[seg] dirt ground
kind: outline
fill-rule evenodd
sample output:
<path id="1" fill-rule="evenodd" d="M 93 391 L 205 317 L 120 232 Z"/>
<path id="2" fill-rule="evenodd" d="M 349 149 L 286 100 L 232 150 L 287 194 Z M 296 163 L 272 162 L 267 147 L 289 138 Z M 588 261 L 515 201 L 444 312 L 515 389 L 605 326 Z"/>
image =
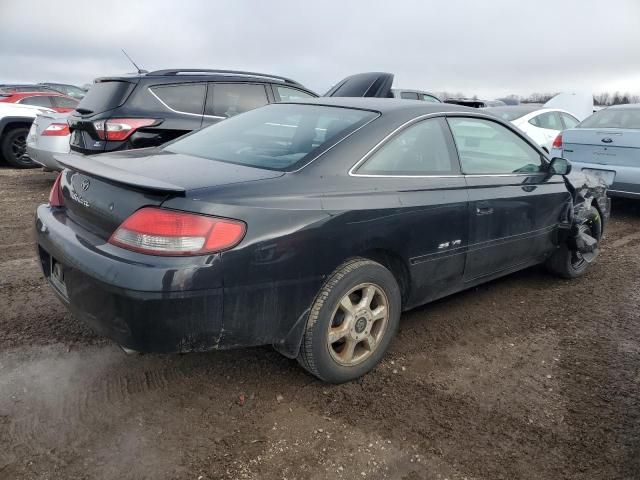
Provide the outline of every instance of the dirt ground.
<path id="1" fill-rule="evenodd" d="M 375 371 L 355 383 L 338 386 L 324 385 L 269 348 L 182 355 L 125 355 L 113 344 L 98 337 L 67 314 L 45 284 L 36 261 L 31 231 L 34 206 L 46 200 L 54 175 L 36 170 L 20 171 L 0 167 L 0 479 L 363 479 L 639 479 L 640 467 L 640 203 L 616 201 L 599 260 L 584 278 L 574 281 L 558 280 L 536 267 L 406 313 L 390 353 Z"/>

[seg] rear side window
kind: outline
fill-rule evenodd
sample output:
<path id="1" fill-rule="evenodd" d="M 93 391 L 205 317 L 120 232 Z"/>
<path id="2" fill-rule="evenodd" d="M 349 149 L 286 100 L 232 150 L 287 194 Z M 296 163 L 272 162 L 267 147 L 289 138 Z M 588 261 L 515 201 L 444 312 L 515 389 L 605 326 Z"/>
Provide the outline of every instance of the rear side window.
<path id="1" fill-rule="evenodd" d="M 445 174 L 454 172 L 455 154 L 451 150 L 446 138 L 446 126 L 443 119 L 427 119 L 409 127 L 394 137 L 378 150 L 357 170 L 357 174 L 384 175 L 412 175 Z"/>
<path id="2" fill-rule="evenodd" d="M 206 114 L 221 117 L 231 117 L 267 104 L 268 102 L 265 86 L 260 84 L 224 83 L 213 83 L 209 85 L 207 96 Z"/>
<path id="3" fill-rule="evenodd" d="M 298 104 L 282 104 L 276 103 L 215 124 L 179 139 L 167 145 L 164 150 L 171 152 L 192 155 L 208 159 L 272 170 L 289 171 L 303 165 L 318 152 L 332 145 L 346 135 L 365 123 L 377 117 L 375 112 L 344 108 Z"/>
<path id="4" fill-rule="evenodd" d="M 422 94 L 422 100 L 427 102 L 436 103 L 441 103 L 440 100 L 433 96 L 425 94 Z"/>
<path id="5" fill-rule="evenodd" d="M 278 85 L 274 85 L 274 88 L 280 101 L 286 102 L 291 101 L 302 100 L 310 98 L 314 98 L 314 96 L 310 94 L 300 90 L 292 88 L 282 86 Z"/>
<path id="6" fill-rule="evenodd" d="M 52 101 L 50 96 L 35 96 L 31 97 L 26 97 L 19 101 L 20 104 L 31 105 L 35 106 L 48 107 L 53 107 Z"/>
<path id="7" fill-rule="evenodd" d="M 410 99 L 417 100 L 419 99 L 418 94 L 419 93 L 413 92 L 401 92 L 401 94 L 400 94 L 402 99 Z"/>
<path id="8" fill-rule="evenodd" d="M 76 108 L 79 102 L 76 100 L 71 98 L 61 97 L 51 97 L 52 101 L 55 105 L 56 107 L 63 108 Z"/>
<path id="9" fill-rule="evenodd" d="M 541 165 L 541 156 L 535 149 L 516 134 L 498 123 L 478 118 L 449 118 L 449 123 L 454 138 L 461 164 L 463 173 L 468 174 L 498 174 L 521 173 L 536 173 L 540 171 Z"/>
<path id="10" fill-rule="evenodd" d="M 123 104 L 131 92 L 135 88 L 135 84 L 122 81 L 105 81 L 95 83 L 89 90 L 76 109 L 82 113 L 98 113 L 115 108 Z"/>
<path id="11" fill-rule="evenodd" d="M 608 108 L 595 113 L 586 119 L 577 126 L 580 128 L 619 128 L 640 129 L 640 108 Z"/>
<path id="12" fill-rule="evenodd" d="M 568 114 L 564 113 L 560 113 L 561 116 L 564 124 L 564 128 L 569 129 L 569 128 L 573 128 L 578 125 L 579 121 L 574 117 Z"/>
<path id="13" fill-rule="evenodd" d="M 563 130 L 563 125 L 562 125 L 560 117 L 557 112 L 547 112 L 536 116 L 529 120 L 529 123 L 540 128 L 555 130 Z"/>
<path id="14" fill-rule="evenodd" d="M 156 97 L 169 108 L 177 112 L 202 115 L 203 111 L 206 91 L 206 84 L 188 84 L 161 86 L 152 87 L 151 90 Z"/>

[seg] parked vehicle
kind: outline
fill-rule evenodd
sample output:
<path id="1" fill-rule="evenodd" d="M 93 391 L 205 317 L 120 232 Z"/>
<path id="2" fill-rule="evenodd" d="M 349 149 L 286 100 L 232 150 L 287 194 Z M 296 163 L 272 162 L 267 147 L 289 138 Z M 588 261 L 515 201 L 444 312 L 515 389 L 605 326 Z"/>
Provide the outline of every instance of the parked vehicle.
<path id="1" fill-rule="evenodd" d="M 86 94 L 87 90 L 80 87 L 74 85 L 57 83 L 44 82 L 39 84 L 53 90 L 74 98 L 80 101 Z"/>
<path id="2" fill-rule="evenodd" d="M 51 112 L 40 114 L 34 120 L 28 133 L 26 149 L 27 155 L 32 161 L 43 167 L 47 170 L 56 171 L 62 170 L 62 166 L 57 161 L 54 157 L 57 154 L 64 154 L 70 152 L 69 141 L 70 133 L 67 121 L 68 114 Z"/>
<path id="3" fill-rule="evenodd" d="M 418 100 L 434 103 L 442 103 L 441 101 L 435 94 L 418 90 L 396 89 L 392 89 L 393 96 L 396 98 Z"/>
<path id="4" fill-rule="evenodd" d="M 443 101 L 446 103 L 464 106 L 475 108 L 482 108 L 491 107 L 506 106 L 505 102 L 498 100 L 481 100 L 473 98 L 447 98 Z"/>
<path id="5" fill-rule="evenodd" d="M 47 91 L 55 92 L 52 88 L 43 85 L 33 84 L 0 84 L 0 93 L 23 92 L 39 92 Z"/>
<path id="6" fill-rule="evenodd" d="M 552 154 L 564 156 L 572 161 L 577 169 L 603 179 L 609 187 L 608 192 L 610 196 L 640 198 L 640 104 L 629 104 L 608 107 L 593 114 L 574 128 L 565 131 L 558 135 L 553 143 Z"/>
<path id="7" fill-rule="evenodd" d="M 0 103 L 0 159 L 17 168 L 27 168 L 37 166 L 26 156 L 26 138 L 33 120 L 39 113 L 54 112 L 47 108 L 24 105 L 5 103 Z"/>
<path id="8" fill-rule="evenodd" d="M 541 146 L 550 151 L 553 141 L 562 130 L 575 127 L 579 123 L 578 119 L 565 110 L 546 108 L 536 105 L 521 105 L 517 106 L 508 106 L 487 108 L 486 111 L 514 124 L 528 135 Z"/>
<path id="9" fill-rule="evenodd" d="M 220 70 L 169 69 L 140 74 L 97 79 L 92 87 L 69 118 L 71 150 L 85 154 L 92 154 L 110 151 L 157 146 L 197 129 L 269 103 L 316 97 L 316 94 L 294 81 L 283 77 L 257 73 Z"/>
<path id="10" fill-rule="evenodd" d="M 74 98 L 55 92 L 10 92 L 6 93 L 0 93 L 0 102 L 9 103 L 14 103 L 48 108 L 60 113 L 70 112 L 75 109 L 79 102 Z"/>
<path id="11" fill-rule="evenodd" d="M 104 154 L 91 159 L 73 153 L 57 159 L 66 167 L 53 186 L 49 203 L 37 209 L 36 234 L 42 269 L 54 291 L 73 313 L 126 349 L 139 351 L 180 352 L 269 344 L 327 382 L 346 382 L 369 372 L 381 359 L 397 329 L 402 311 L 541 262 L 565 279 L 580 276 L 598 255 L 598 245 L 610 210 L 602 184 L 569 184 L 570 163 L 558 157 L 550 161 L 542 150 L 514 126 L 483 112 L 451 105 L 378 98 L 323 98 L 264 106 L 193 133 L 161 147 Z"/>

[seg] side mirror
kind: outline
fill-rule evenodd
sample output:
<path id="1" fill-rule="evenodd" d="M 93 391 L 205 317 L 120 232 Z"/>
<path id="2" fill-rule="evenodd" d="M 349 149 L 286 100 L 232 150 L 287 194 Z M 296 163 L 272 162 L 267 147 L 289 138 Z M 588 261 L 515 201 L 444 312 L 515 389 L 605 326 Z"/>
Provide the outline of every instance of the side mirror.
<path id="1" fill-rule="evenodd" d="M 554 174 L 563 175 L 567 175 L 572 171 L 572 166 L 569 160 L 559 157 L 554 157 L 551 161 L 549 165 L 549 173 Z"/>

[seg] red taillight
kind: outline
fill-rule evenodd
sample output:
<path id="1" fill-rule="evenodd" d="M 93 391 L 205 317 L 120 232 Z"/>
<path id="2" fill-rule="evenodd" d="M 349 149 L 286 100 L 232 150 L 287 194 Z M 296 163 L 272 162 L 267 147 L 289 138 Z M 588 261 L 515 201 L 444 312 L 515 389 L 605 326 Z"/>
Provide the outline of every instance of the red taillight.
<path id="1" fill-rule="evenodd" d="M 552 145 L 552 148 L 562 149 L 563 145 L 562 134 L 558 134 L 554 141 Z"/>
<path id="2" fill-rule="evenodd" d="M 41 136 L 65 136 L 70 135 L 69 125 L 65 123 L 52 123 L 42 132 Z"/>
<path id="3" fill-rule="evenodd" d="M 102 140 L 115 141 L 121 141 L 125 140 L 139 128 L 152 125 L 156 123 L 156 119 L 128 118 L 114 118 L 114 119 L 95 121 L 93 123 L 99 138 Z"/>
<path id="4" fill-rule="evenodd" d="M 246 226 L 242 221 L 207 216 L 176 211 L 153 207 L 144 207 L 137 211 L 123 222 L 110 238 L 108 243 L 130 250 L 149 254 L 170 256 L 181 255 L 196 255 L 217 252 L 231 248 L 238 244 L 242 239 L 246 231 Z"/>
<path id="5" fill-rule="evenodd" d="M 64 206 L 64 201 L 62 193 L 61 184 L 62 173 L 59 173 L 54 183 L 50 192 L 49 199 L 49 203 L 51 207 L 60 207 Z"/>

